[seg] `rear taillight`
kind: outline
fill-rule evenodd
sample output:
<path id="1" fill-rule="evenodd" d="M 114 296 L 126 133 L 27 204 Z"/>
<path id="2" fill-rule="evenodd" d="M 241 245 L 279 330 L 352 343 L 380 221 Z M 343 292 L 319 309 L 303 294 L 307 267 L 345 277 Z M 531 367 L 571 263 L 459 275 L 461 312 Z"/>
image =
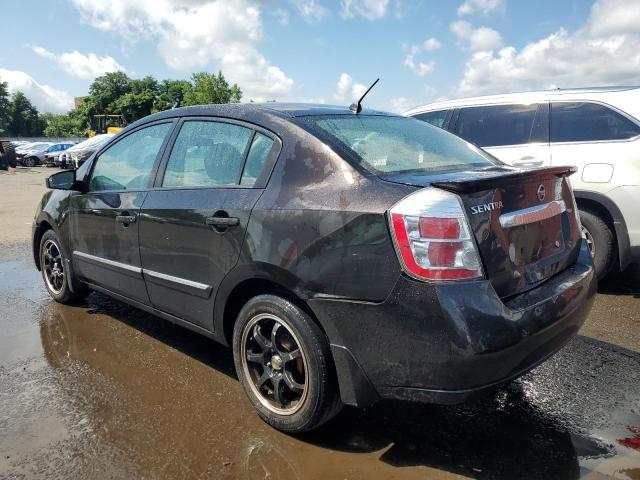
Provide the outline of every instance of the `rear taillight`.
<path id="1" fill-rule="evenodd" d="M 391 208 L 388 212 L 391 230 L 397 252 L 403 267 L 407 274 L 419 280 L 453 280 L 479 278 L 484 277 L 477 249 L 471 234 L 470 228 L 458 195 L 433 188 L 425 188 L 414 193 L 403 199 Z"/>

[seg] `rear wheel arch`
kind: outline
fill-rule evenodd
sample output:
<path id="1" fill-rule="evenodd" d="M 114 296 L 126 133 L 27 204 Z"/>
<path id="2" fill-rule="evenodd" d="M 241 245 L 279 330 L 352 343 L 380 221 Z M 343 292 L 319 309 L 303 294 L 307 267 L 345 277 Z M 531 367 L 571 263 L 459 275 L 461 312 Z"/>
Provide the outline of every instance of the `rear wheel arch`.
<path id="1" fill-rule="evenodd" d="M 251 299 L 259 295 L 266 294 L 271 294 L 279 296 L 293 303 L 305 312 L 319 327 L 326 336 L 326 332 L 312 310 L 304 300 L 292 290 L 277 282 L 271 279 L 265 278 L 255 277 L 242 280 L 234 286 L 224 300 L 224 305 L 222 312 L 221 330 L 218 336 L 228 345 L 231 345 L 234 327 L 239 313 L 243 306 Z"/>
<path id="2" fill-rule="evenodd" d="M 626 224 L 623 214 L 615 203 L 608 197 L 600 193 L 576 190 L 574 193 L 577 205 L 579 210 L 586 210 L 602 219 L 612 232 L 613 236 L 614 245 L 617 252 L 619 269 L 624 269 L 630 262 L 631 258 L 630 245 Z"/>
<path id="3" fill-rule="evenodd" d="M 608 209 L 603 205 L 597 201 L 592 199 L 587 198 L 583 198 L 576 196 L 576 202 L 579 210 L 587 210 L 591 212 L 595 215 L 601 218 L 612 230 L 615 235 L 614 225 L 614 221 L 612 216 Z"/>

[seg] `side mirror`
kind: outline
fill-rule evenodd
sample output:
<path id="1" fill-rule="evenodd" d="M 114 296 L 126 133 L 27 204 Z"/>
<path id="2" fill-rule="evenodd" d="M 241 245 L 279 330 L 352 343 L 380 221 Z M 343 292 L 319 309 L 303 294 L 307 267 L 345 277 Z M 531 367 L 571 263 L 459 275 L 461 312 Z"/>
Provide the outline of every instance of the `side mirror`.
<path id="1" fill-rule="evenodd" d="M 47 188 L 61 190 L 82 190 L 82 186 L 81 182 L 76 181 L 76 174 L 74 170 L 68 170 L 53 174 L 46 179 L 46 184 Z"/>

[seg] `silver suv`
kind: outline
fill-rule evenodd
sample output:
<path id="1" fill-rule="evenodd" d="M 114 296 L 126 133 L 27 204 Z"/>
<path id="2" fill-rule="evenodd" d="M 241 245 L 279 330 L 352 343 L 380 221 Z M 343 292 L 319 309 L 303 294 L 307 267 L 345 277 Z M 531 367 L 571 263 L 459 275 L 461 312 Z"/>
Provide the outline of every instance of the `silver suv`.
<path id="1" fill-rule="evenodd" d="M 598 276 L 602 277 L 617 263 L 622 270 L 631 263 L 640 261 L 640 215 L 637 210 L 640 206 L 640 87 L 604 87 L 579 89 L 531 92 L 479 97 L 435 103 L 412 109 L 404 114 L 445 129 L 484 149 L 507 164 L 520 167 L 534 167 L 556 165 L 572 165 L 579 169 L 571 178 L 585 235 L 591 247 Z"/>

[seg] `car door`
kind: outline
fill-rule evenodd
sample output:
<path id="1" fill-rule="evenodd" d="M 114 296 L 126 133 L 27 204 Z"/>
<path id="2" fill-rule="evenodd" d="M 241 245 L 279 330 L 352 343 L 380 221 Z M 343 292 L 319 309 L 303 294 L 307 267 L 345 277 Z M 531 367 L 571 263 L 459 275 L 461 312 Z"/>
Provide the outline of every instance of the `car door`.
<path id="1" fill-rule="evenodd" d="M 589 190 L 605 193 L 611 190 L 613 186 L 637 184 L 638 179 L 633 174 L 636 170 L 628 167 L 637 163 L 640 150 L 640 127 L 635 121 L 605 105 L 583 101 L 554 101 L 551 106 L 551 152 L 553 165 L 571 165 L 578 168 L 578 172 L 570 177 L 574 190 Z"/>
<path id="2" fill-rule="evenodd" d="M 144 276 L 151 303 L 156 308 L 211 331 L 213 327 L 213 306 L 216 291 L 223 278 L 237 262 L 252 208 L 262 193 L 268 175 L 279 150 L 279 140 L 273 134 L 242 123 L 218 119 L 189 118 L 181 121 L 171 149 L 167 151 L 154 189 L 150 191 L 142 206 L 140 218 L 140 250 Z"/>
<path id="3" fill-rule="evenodd" d="M 138 214 L 149 187 L 153 181 L 159 158 L 173 125 L 173 121 L 165 121 L 137 129 L 120 138 L 101 152 L 93 162 L 87 181 L 87 192 L 76 194 L 70 198 L 69 231 L 73 262 L 78 275 L 90 283 L 139 302 L 148 303 L 148 297 L 142 274 L 139 250 L 139 232 Z"/>
<path id="4" fill-rule="evenodd" d="M 526 168 L 545 166 L 550 165 L 548 103 L 491 105 L 467 107 L 461 108 L 455 119 L 452 131 L 466 140 L 482 148 L 500 160 L 510 165 Z"/>

